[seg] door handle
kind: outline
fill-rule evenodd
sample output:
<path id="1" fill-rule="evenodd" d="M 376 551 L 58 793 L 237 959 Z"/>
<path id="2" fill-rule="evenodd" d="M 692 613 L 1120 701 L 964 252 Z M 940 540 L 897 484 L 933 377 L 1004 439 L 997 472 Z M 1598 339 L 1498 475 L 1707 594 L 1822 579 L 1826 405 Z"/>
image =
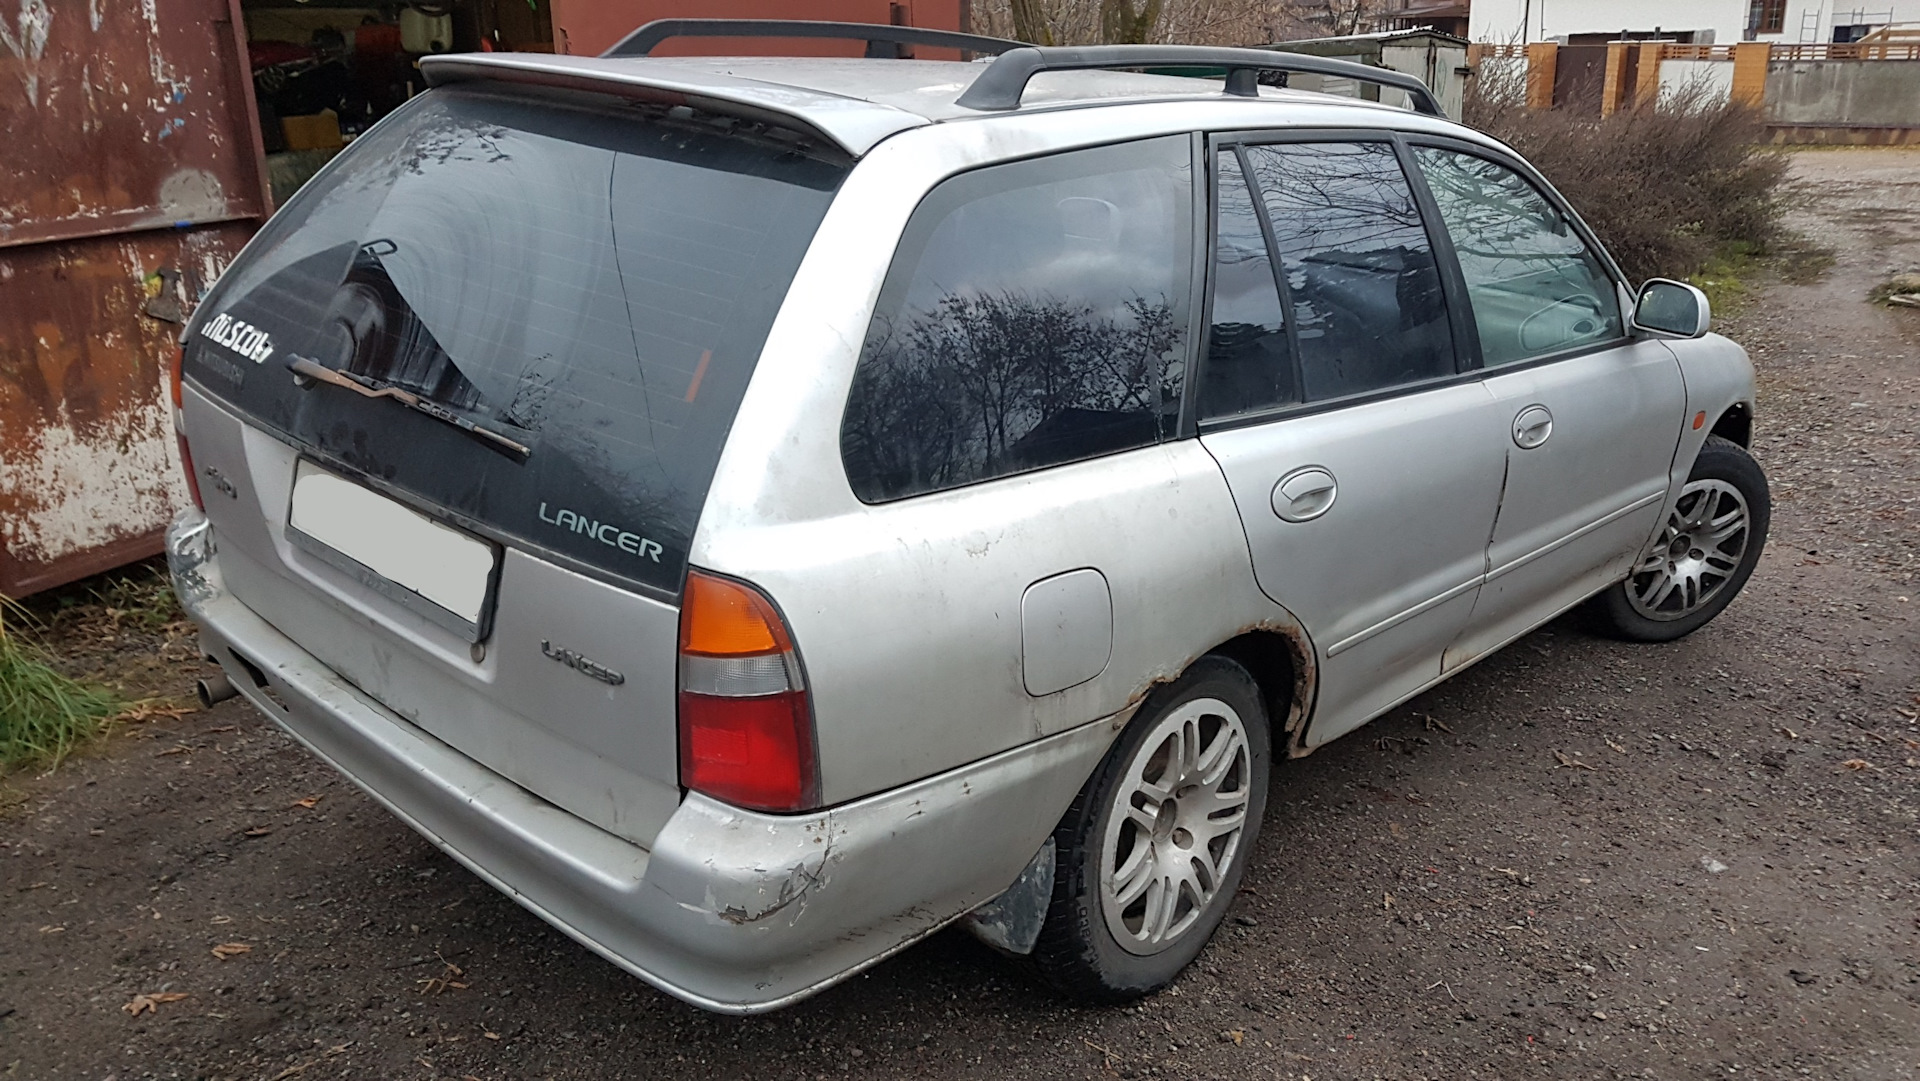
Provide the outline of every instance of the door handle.
<path id="1" fill-rule="evenodd" d="M 1515 444 L 1522 449 L 1534 449 L 1545 443 L 1552 433 L 1553 416 L 1545 406 L 1536 404 L 1527 407 L 1518 414 L 1513 422 L 1512 437 Z"/>
<path id="2" fill-rule="evenodd" d="M 1272 507 L 1275 514 L 1285 522 L 1304 522 L 1321 516 L 1331 508 L 1337 495 L 1337 483 L 1333 475 L 1323 467 L 1311 466 L 1296 470 L 1281 479 L 1276 485 L 1271 496 Z"/>

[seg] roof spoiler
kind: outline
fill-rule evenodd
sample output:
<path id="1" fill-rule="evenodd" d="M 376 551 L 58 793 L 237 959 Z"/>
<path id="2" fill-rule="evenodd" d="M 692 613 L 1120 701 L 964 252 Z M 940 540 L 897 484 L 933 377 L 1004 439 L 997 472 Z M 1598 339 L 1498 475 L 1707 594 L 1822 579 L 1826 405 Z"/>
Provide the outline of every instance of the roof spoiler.
<path id="1" fill-rule="evenodd" d="M 421 58 L 419 66 L 427 84 L 435 87 L 477 80 L 489 80 L 611 95 L 669 106 L 687 106 L 816 133 L 858 158 L 883 139 L 926 122 L 924 118 L 897 109 L 853 101 L 843 97 L 727 76 L 655 69 L 656 65 L 634 65 L 620 60 L 514 53 L 435 54 Z"/>
<path id="2" fill-rule="evenodd" d="M 600 55 L 605 58 L 646 56 L 662 42 L 675 37 L 727 37 L 806 38 L 865 41 L 865 58 L 902 58 L 906 46 L 920 45 L 994 55 L 1029 46 L 1018 41 L 950 31 L 904 26 L 823 21 L 693 18 L 655 20 L 641 26 Z"/>
<path id="3" fill-rule="evenodd" d="M 1237 48 L 1172 45 L 1109 45 L 1077 47 L 1048 47 L 1026 46 L 1003 51 L 956 101 L 956 105 L 982 111 L 1005 111 L 1017 109 L 1030 78 L 1047 71 L 1152 68 L 1225 68 L 1225 95 L 1257 98 L 1259 73 L 1269 71 L 1341 77 L 1406 91 L 1416 111 L 1441 118 L 1445 114 L 1429 87 L 1416 77 L 1395 71 L 1332 58 Z"/>

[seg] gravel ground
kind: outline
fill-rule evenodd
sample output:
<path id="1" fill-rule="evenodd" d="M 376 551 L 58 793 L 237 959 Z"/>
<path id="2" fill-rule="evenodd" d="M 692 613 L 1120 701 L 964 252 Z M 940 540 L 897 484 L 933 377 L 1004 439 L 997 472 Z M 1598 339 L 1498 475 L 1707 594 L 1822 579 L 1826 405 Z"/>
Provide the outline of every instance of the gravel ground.
<path id="1" fill-rule="evenodd" d="M 1752 585 L 1718 622 L 1679 644 L 1645 648 L 1597 640 L 1564 623 L 1551 625 L 1353 736 L 1275 771 L 1271 819 L 1230 922 L 1177 987 L 1130 1008 L 1070 1009 L 964 935 L 946 933 L 791 1011 L 747 1020 L 707 1015 L 655 992 L 553 932 L 445 858 L 236 702 L 183 718 L 159 717 L 48 776 L 13 782 L 0 812 L 0 1076 L 34 1078 L 842 1077 L 1500 1078 L 1723 1077 L 1913 1078 L 1920 1069 L 1920 650 L 1914 628 L 1920 481 L 1920 312 L 1878 310 L 1864 296 L 1891 271 L 1920 267 L 1920 150 L 1865 150 L 1797 155 L 1814 194 L 1798 225 L 1838 254 L 1820 281 L 1765 286 L 1727 328 L 1752 349 L 1764 379 L 1756 451 L 1775 484 L 1775 534 Z"/>

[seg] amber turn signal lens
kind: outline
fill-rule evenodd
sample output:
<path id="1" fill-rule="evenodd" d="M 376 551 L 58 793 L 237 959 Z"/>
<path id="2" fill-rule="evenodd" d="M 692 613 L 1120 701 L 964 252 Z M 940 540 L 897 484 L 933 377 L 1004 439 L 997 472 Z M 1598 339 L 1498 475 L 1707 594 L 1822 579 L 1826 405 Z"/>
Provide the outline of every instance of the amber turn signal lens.
<path id="1" fill-rule="evenodd" d="M 1697 412 L 1692 422 L 1692 428 L 1697 431 L 1704 426 L 1706 419 L 1706 414 L 1702 411 Z"/>
<path id="2" fill-rule="evenodd" d="M 780 653 L 793 649 L 783 624 L 770 603 L 750 586 L 696 572 L 689 572 L 683 600 L 681 652 L 709 656 L 744 656 Z"/>

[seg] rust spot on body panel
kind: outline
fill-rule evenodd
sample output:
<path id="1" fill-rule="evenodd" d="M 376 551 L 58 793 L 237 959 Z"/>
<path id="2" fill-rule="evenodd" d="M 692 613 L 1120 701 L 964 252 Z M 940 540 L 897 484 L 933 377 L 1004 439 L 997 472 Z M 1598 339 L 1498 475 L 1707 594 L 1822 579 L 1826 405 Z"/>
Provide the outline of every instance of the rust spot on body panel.
<path id="1" fill-rule="evenodd" d="M 268 209 L 249 115 L 249 75 L 232 33 L 233 6 L 226 0 L 170 0 L 149 6 L 154 18 L 124 4 L 102 11 L 97 27 L 76 5 L 29 0 L 12 13 L 0 13 L 0 122 L 8 134 L 7 169 L 0 172 L 0 247 L 118 231 L 264 216 Z"/>
<path id="2" fill-rule="evenodd" d="M 1317 668 L 1311 643 L 1302 627 L 1289 621 L 1270 619 L 1252 622 L 1237 629 L 1231 637 L 1201 653 L 1188 658 L 1172 671 L 1157 672 L 1144 681 L 1129 697 L 1122 708 L 1112 716 L 1115 731 L 1125 726 L 1154 691 L 1173 682 L 1202 656 L 1227 650 L 1251 635 L 1271 635 L 1283 642 L 1289 655 L 1292 675 L 1291 686 L 1285 689 L 1285 717 L 1274 733 L 1276 747 L 1284 744 L 1288 757 L 1300 757 L 1312 752 L 1313 748 L 1304 746 L 1304 737 L 1317 683 Z M 1263 686 L 1270 696 L 1269 707 L 1280 704 L 1273 686 Z"/>
<path id="3" fill-rule="evenodd" d="M 159 532 L 186 498 L 166 397 L 166 371 L 180 325 L 142 313 L 157 298 L 148 296 L 147 278 L 167 268 L 175 290 L 172 300 L 184 316 L 190 304 L 245 241 L 252 227 L 236 224 L 201 230 L 105 237 L 0 249 L 0 276 L 8 301 L 0 307 L 0 594 L 19 596 L 159 551 Z"/>

